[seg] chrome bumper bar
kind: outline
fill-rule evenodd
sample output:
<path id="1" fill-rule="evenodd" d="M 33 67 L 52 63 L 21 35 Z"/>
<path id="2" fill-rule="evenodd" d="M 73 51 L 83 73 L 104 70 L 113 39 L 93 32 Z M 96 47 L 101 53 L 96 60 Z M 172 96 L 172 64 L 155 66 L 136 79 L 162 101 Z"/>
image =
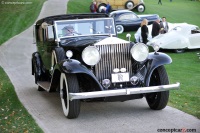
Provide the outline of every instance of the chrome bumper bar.
<path id="1" fill-rule="evenodd" d="M 103 97 L 118 96 L 123 95 L 140 94 L 147 93 L 158 92 L 170 90 L 179 89 L 180 87 L 180 83 L 178 83 L 174 84 L 167 85 L 153 86 L 148 87 L 132 88 L 123 89 L 111 90 L 99 91 L 89 92 L 73 93 L 69 93 L 69 100 L 81 99 L 96 98 Z"/>

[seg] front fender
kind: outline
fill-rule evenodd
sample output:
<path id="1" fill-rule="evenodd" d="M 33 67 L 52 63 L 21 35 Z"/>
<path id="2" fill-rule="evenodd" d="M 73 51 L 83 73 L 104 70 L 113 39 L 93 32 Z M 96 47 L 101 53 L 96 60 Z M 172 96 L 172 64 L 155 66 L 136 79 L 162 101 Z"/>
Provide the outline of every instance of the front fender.
<path id="1" fill-rule="evenodd" d="M 149 58 L 148 64 L 147 67 L 148 65 L 148 70 L 146 76 L 145 80 L 146 78 L 145 85 L 148 86 L 149 86 L 150 79 L 153 72 L 156 68 L 163 65 L 172 63 L 172 61 L 171 57 L 164 53 L 156 52 L 158 53 L 150 53 L 148 58 Z"/>
<path id="2" fill-rule="evenodd" d="M 105 90 L 103 88 L 95 76 L 92 72 L 91 70 L 90 70 L 85 66 L 78 61 L 73 59 L 69 59 L 67 60 L 66 60 L 58 64 L 59 69 L 61 72 L 68 73 L 79 74 L 77 73 L 87 74 L 89 76 L 97 83 L 101 90 Z"/>

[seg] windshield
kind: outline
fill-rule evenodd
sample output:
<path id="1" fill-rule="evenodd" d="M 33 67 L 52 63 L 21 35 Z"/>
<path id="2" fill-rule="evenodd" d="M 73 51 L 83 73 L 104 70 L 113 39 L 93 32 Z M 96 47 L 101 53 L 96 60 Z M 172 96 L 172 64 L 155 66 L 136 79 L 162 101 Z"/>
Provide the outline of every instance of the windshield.
<path id="1" fill-rule="evenodd" d="M 81 19 L 71 20 L 55 21 L 55 25 L 56 33 L 57 38 L 62 38 L 66 37 L 79 36 L 98 35 L 116 35 L 115 31 L 114 22 L 112 18 L 96 18 L 94 19 Z"/>

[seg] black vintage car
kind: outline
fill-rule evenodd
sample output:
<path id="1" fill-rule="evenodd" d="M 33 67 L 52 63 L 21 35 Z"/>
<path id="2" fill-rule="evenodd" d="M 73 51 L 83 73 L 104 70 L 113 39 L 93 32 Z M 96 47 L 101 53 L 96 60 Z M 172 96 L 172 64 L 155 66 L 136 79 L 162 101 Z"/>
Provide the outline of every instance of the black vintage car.
<path id="1" fill-rule="evenodd" d="M 32 53 L 32 73 L 35 77 L 35 82 L 38 86 L 38 91 L 45 90 L 49 92 L 59 92 L 64 114 L 67 118 L 76 118 L 79 114 L 81 101 L 123 101 L 145 97 L 151 109 L 158 110 L 163 109 L 167 105 L 170 89 L 178 89 L 180 85 L 179 83 L 169 85 L 168 75 L 167 74 L 164 65 L 172 62 L 171 58 L 167 55 L 163 53 L 149 53 L 147 45 L 141 43 L 135 44 L 131 42 L 117 38 L 114 20 L 105 14 L 69 14 L 67 15 L 62 15 L 47 17 L 37 21 L 34 27 L 34 34 L 37 47 L 37 52 Z M 154 45 L 154 49 L 157 51 L 158 47 Z"/>
<path id="2" fill-rule="evenodd" d="M 125 31 L 134 31 L 138 30 L 139 26 L 140 28 L 141 22 L 144 20 L 142 19 L 146 19 L 148 20 L 148 24 L 152 24 L 155 20 L 160 19 L 159 15 L 157 14 L 150 14 L 142 15 L 138 15 L 131 11 L 127 10 L 117 10 L 119 11 L 115 11 L 111 12 L 109 16 L 114 18 L 115 20 L 116 25 L 117 33 L 120 34 Z"/>

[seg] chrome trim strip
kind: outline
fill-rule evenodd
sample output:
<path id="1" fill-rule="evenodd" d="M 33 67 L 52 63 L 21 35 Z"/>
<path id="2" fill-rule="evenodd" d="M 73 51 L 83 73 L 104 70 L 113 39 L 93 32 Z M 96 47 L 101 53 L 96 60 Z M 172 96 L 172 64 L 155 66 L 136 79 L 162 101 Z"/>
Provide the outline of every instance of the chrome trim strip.
<path id="1" fill-rule="evenodd" d="M 166 85 L 154 86 L 147 87 L 133 88 L 122 89 L 114 90 L 109 90 L 101 91 L 89 92 L 73 93 L 69 93 L 69 98 L 71 101 L 76 99 L 80 99 L 95 98 L 103 97 L 116 96 L 124 95 L 137 94 L 150 93 L 155 92 L 159 92 L 163 91 L 179 89 L 180 87 L 180 83 L 178 82 L 175 84 Z"/>

